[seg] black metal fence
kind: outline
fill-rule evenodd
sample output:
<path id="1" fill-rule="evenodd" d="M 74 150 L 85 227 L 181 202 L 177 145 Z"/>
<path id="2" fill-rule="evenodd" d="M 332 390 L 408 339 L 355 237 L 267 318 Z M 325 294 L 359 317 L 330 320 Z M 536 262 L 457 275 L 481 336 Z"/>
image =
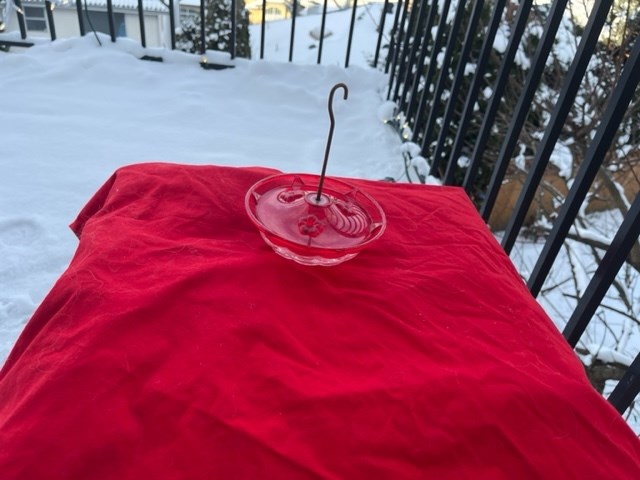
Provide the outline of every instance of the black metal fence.
<path id="1" fill-rule="evenodd" d="M 496 114 L 504 101 L 505 89 L 517 66 L 515 60 L 534 6 L 532 0 L 520 0 L 509 24 L 508 43 L 500 59 L 493 58 L 493 68 L 490 63 L 498 28 L 505 23 L 507 1 L 461 0 L 417 0 L 413 2 L 400 0 L 387 69 L 390 75 L 388 98 L 397 104 L 396 126 L 410 133 L 410 140 L 418 144 L 422 157 L 428 161 L 431 175 L 438 177 L 447 185 L 461 185 L 472 195 L 485 222 L 489 219 L 508 168 L 511 164 L 536 91 L 541 84 L 550 53 L 567 7 L 567 0 L 554 0 L 545 13 L 544 25 L 516 101 L 510 111 L 507 124 L 501 130 L 493 159 L 489 162 L 484 154 L 489 139 L 496 140 Z M 640 37 L 636 37 L 625 52 L 624 64 L 584 157 L 580 163 L 568 193 L 556 217 L 543 249 L 526 282 L 533 296 L 538 295 L 591 187 L 604 161 L 640 81 Z M 562 85 L 544 128 L 544 135 L 535 145 L 524 183 L 502 238 L 502 246 L 509 254 L 522 228 L 525 217 L 537 191 L 596 48 L 613 0 L 596 0 L 581 34 L 573 60 L 565 73 Z M 636 196 L 562 334 L 574 348 L 636 242 L 640 233 L 640 193 Z M 608 398 L 622 414 L 640 391 L 640 355 L 638 355 Z M 480 88 L 487 85 L 487 76 L 492 78 L 491 97 L 478 109 Z M 488 183 L 477 186 L 478 174 L 482 167 L 488 174 Z M 470 152 L 465 166 L 458 165 L 464 147 Z M 465 76 L 465 69 L 472 62 L 474 74 Z M 468 129 L 472 121 L 477 126 L 473 132 Z"/>
<path id="2" fill-rule="evenodd" d="M 533 0 L 522 0 L 516 4 L 502 0 L 398 0 L 392 4 L 384 0 L 377 41 L 374 50 L 373 66 L 385 69 L 389 76 L 387 96 L 397 107 L 394 121 L 421 150 L 421 156 L 428 161 L 431 175 L 438 177 L 446 184 L 463 186 L 478 204 L 480 213 L 485 220 L 489 219 L 517 146 L 536 91 L 544 80 L 545 68 L 569 0 L 554 0 L 545 12 L 543 26 L 504 127 L 496 134 L 496 121 L 509 81 L 517 67 L 516 58 L 534 7 Z M 556 217 L 541 254 L 527 281 L 531 294 L 537 296 L 604 161 L 640 81 L 640 39 L 634 39 L 626 50 L 623 66 L 566 197 Z M 595 51 L 613 0 L 596 0 L 580 36 L 580 41 L 543 129 L 544 133 L 534 146 L 525 179 L 502 239 L 502 246 L 509 254 L 522 228 L 526 213 L 531 205 Z M 619 270 L 637 242 L 640 231 L 640 195 L 637 195 L 563 332 L 571 346 L 575 347 Z M 610 401 L 622 414 L 640 392 L 640 358 L 639 354 L 609 397 Z M 0 40 L 0 45 L 30 46 L 20 0 L 15 0 L 22 41 Z M 496 55 L 496 35 L 506 22 L 510 33 L 501 55 Z M 344 65 L 349 65 L 357 4 L 354 0 Z M 174 0 L 168 0 L 171 31 L 171 48 L 176 48 Z M 297 2 L 293 0 L 289 62 L 293 57 Z M 112 1 L 106 0 L 111 40 L 116 40 Z M 50 2 L 45 2 L 51 40 L 57 38 Z M 80 35 L 86 34 L 82 0 L 76 0 Z M 266 1 L 264 1 L 260 40 L 260 58 L 264 58 Z M 146 45 L 142 0 L 138 0 L 141 44 Z M 393 21 L 391 41 L 383 37 L 389 11 Z M 488 166 L 485 153 L 490 140 L 497 154 Z M 321 64 L 324 35 L 320 32 L 317 61 Z M 481 92 L 489 82 L 491 95 L 482 101 Z M 328 2 L 324 0 L 321 30 L 325 24 Z M 459 162 L 463 152 L 469 157 L 465 165 Z M 234 58 L 235 50 L 233 40 L 229 52 Z M 231 15 L 233 32 L 236 28 L 235 16 Z M 479 184 L 481 171 L 486 181 Z M 201 3 L 202 19 L 205 6 Z"/>
<path id="3" fill-rule="evenodd" d="M 15 5 L 15 13 L 19 27 L 20 39 L 7 39 L 0 38 L 0 46 L 15 47 L 32 47 L 34 43 L 29 36 L 27 21 L 21 0 L 5 0 Z M 169 19 L 169 29 L 168 48 L 176 49 L 176 32 L 180 24 L 176 7 L 177 0 L 167 0 L 162 2 L 167 6 L 166 14 Z M 229 0 L 229 17 L 230 21 L 228 53 L 232 59 L 236 57 L 236 36 L 238 28 L 238 16 L 231 13 L 237 11 L 236 0 Z M 86 1 L 82 0 L 75 0 L 79 35 L 83 36 L 94 28 L 87 20 L 91 18 Z M 358 0 L 352 0 L 349 8 L 351 12 L 348 38 L 345 48 L 345 55 L 344 66 L 349 67 L 353 36 L 356 23 L 356 14 L 358 7 Z M 380 61 L 380 55 L 384 45 L 383 40 L 386 17 L 385 12 L 389 11 L 392 5 L 391 0 L 384 0 L 384 8 L 380 20 L 380 26 L 374 56 L 373 63 L 376 67 Z M 291 0 L 291 4 L 289 55 L 289 62 L 293 61 L 295 42 L 296 19 L 298 18 L 299 0 Z M 323 49 L 325 38 L 325 26 L 328 13 L 329 0 L 324 0 L 321 16 L 321 23 L 317 51 L 317 63 L 322 64 Z M 207 28 L 205 14 L 207 0 L 201 0 L 199 10 L 200 54 L 205 54 L 206 46 L 205 37 Z M 110 34 L 111 41 L 115 42 L 118 34 L 114 17 L 114 9 L 113 0 L 104 0 L 108 22 L 108 27 L 106 33 Z M 143 47 L 147 47 L 147 37 L 145 27 L 145 11 L 142 0 L 137 0 L 137 10 L 140 42 Z M 263 59 L 265 55 L 267 4 L 266 0 L 262 4 L 262 15 L 260 26 L 259 58 Z M 49 35 L 51 40 L 56 40 L 56 29 L 53 12 L 54 6 L 50 0 L 44 0 Z"/>

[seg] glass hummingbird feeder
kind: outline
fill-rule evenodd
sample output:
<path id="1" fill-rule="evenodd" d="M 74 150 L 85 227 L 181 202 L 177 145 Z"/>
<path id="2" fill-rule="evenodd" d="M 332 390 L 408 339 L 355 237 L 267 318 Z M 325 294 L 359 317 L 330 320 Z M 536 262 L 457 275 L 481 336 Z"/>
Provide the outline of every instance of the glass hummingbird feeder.
<path id="1" fill-rule="evenodd" d="M 344 91 L 344 100 L 348 98 L 348 87 L 340 82 L 331 89 L 328 104 L 330 127 L 321 174 L 282 174 L 271 176 L 259 181 L 250 188 L 245 198 L 245 206 L 249 217 L 256 226 L 264 240 L 277 254 L 301 264 L 327 266 L 336 265 L 351 259 L 382 235 L 386 226 L 386 217 L 378 202 L 360 189 L 344 181 L 326 177 L 326 169 L 335 123 L 332 107 L 334 93 L 341 87 Z"/>

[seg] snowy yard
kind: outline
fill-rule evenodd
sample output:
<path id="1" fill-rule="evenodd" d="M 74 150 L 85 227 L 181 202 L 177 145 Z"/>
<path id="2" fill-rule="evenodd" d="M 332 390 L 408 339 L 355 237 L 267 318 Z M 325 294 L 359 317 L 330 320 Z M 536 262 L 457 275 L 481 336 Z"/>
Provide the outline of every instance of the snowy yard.
<path id="1" fill-rule="evenodd" d="M 162 161 L 178 163 L 273 167 L 287 172 L 318 172 L 322 161 L 328 128 L 327 95 L 332 86 L 341 81 L 349 86 L 349 98 L 335 100 L 336 127 L 328 171 L 330 175 L 376 179 L 402 177 L 404 168 L 400 138 L 379 119 L 386 100 L 387 76 L 368 67 L 377 38 L 375 30 L 380 5 L 360 7 L 349 69 L 343 69 L 350 11 L 329 14 L 326 28 L 332 32 L 323 46 L 323 65 L 317 66 L 317 46 L 308 33 L 319 25 L 319 17 L 299 17 L 293 64 L 282 63 L 288 58 L 289 22 L 275 22 L 267 24 L 265 61 L 236 59 L 235 68 L 218 71 L 202 70 L 197 56 L 159 50 L 145 52 L 132 41 L 120 39 L 113 45 L 105 35 L 101 47 L 94 36 L 39 45 L 27 50 L 0 53 L 0 89 L 2 96 L 0 114 L 0 283 L 0 365 L 27 321 L 69 262 L 78 243 L 68 226 L 98 187 L 120 166 L 143 162 Z M 606 328 L 602 322 L 590 329 L 581 345 L 600 355 L 612 353 L 612 347 L 623 351 L 622 360 L 627 363 L 640 349 L 639 329 L 614 311 L 620 307 L 612 300 L 596 315 L 609 318 Z M 572 257 L 561 257 L 547 284 L 569 285 L 583 291 L 595 269 L 575 245 Z M 576 305 L 571 290 L 558 288 L 541 295 L 540 302 L 560 327 Z M 522 237 L 511 257 L 524 276 L 531 269 L 542 244 Z M 259 25 L 251 28 L 254 59 L 259 55 Z M 164 57 L 163 63 L 139 61 L 144 52 Z M 595 233 L 610 238 L 614 232 L 603 215 L 602 231 Z M 628 288 L 634 298 L 638 298 L 638 284 L 632 281 Z"/>
<path id="2" fill-rule="evenodd" d="M 403 169 L 399 151 L 400 139 L 378 119 L 377 110 L 383 104 L 387 78 L 382 73 L 356 65 L 367 65 L 364 55 L 353 53 L 352 67 L 346 70 L 338 66 L 294 65 L 268 61 L 236 60 L 236 68 L 219 71 L 202 70 L 197 57 L 177 52 L 153 52 L 165 56 L 164 63 L 140 61 L 141 48 L 124 38 L 113 44 L 104 37 L 100 47 L 92 34 L 80 39 L 59 41 L 18 52 L 0 53 L 0 88 L 2 92 L 0 166 L 0 361 L 4 361 L 23 326 L 71 259 L 78 241 L 67 226 L 99 186 L 120 166 L 139 162 L 160 161 L 194 164 L 259 165 L 290 171 L 319 173 L 328 131 L 327 95 L 334 83 L 345 82 L 351 91 L 347 101 L 335 101 L 336 127 L 328 172 L 332 175 L 371 178 L 398 177 Z M 325 55 L 343 59 L 344 42 L 325 43 Z M 375 29 L 369 27 L 370 45 L 375 46 Z M 289 34 L 283 28 L 282 39 Z"/>

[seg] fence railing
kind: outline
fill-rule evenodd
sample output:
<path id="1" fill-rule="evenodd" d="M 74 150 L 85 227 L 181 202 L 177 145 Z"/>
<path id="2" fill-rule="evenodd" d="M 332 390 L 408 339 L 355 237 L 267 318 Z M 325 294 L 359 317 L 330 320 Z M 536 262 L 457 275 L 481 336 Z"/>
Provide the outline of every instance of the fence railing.
<path id="1" fill-rule="evenodd" d="M 33 46 L 35 38 L 30 36 L 22 0 L 5 0 L 12 3 L 19 29 L 20 39 L 0 38 L 0 46 L 17 47 L 28 47 Z M 165 47 L 172 49 L 177 49 L 176 32 L 181 23 L 177 6 L 178 0 L 158 0 L 166 6 L 165 14 L 168 19 L 169 27 Z M 230 26 L 228 32 L 229 39 L 227 52 L 233 60 L 236 56 L 238 21 L 238 15 L 230 12 L 237 12 L 236 0 L 228 0 Z M 89 22 L 91 13 L 85 0 L 74 0 L 78 27 L 78 35 L 83 36 L 94 28 Z M 393 3 L 389 0 L 380 0 L 384 7 L 379 21 L 380 27 L 374 52 L 373 67 L 377 66 L 380 61 L 381 50 L 384 46 L 383 40 L 385 33 L 386 12 Z M 352 0 L 349 8 L 351 12 L 348 37 L 345 48 L 344 66 L 349 67 L 358 5 L 358 0 Z M 207 0 L 201 0 L 199 4 L 199 54 L 204 55 L 206 51 L 206 10 Z M 327 16 L 332 13 L 328 10 L 329 0 L 324 0 L 320 19 L 321 23 L 317 49 L 317 64 L 321 64 L 325 39 L 325 28 Z M 104 8 L 108 19 L 106 31 L 101 32 L 109 35 L 112 42 L 116 41 L 118 34 L 116 23 L 114 19 L 114 9 L 113 0 L 104 0 Z M 144 7 L 143 0 L 137 0 L 138 38 L 143 47 L 147 46 L 147 36 L 145 25 L 147 12 Z M 290 4 L 291 10 L 291 20 L 289 50 L 289 62 L 293 61 L 297 13 L 300 7 L 299 0 L 292 0 Z M 49 35 L 51 42 L 57 38 L 53 3 L 49 0 L 43 0 Z M 259 59 L 265 58 L 266 30 L 266 10 L 267 0 L 262 2 L 262 15 L 260 26 Z"/>
<path id="2" fill-rule="evenodd" d="M 527 69 L 517 62 L 534 7 L 533 0 L 521 0 L 517 5 L 503 0 L 399 0 L 392 5 L 389 0 L 384 0 L 373 64 L 389 73 L 387 97 L 397 105 L 395 123 L 420 150 L 429 167 L 429 174 L 440 178 L 445 185 L 461 185 L 478 204 L 480 213 L 485 220 L 489 219 L 514 154 L 536 92 L 544 82 L 545 68 L 567 8 L 568 0 L 555 0 L 548 6 Z M 604 110 L 534 268 L 526 280 L 533 296 L 538 295 L 616 136 L 640 80 L 640 38 L 631 43 Z M 597 48 L 613 0 L 596 0 L 582 32 L 573 59 L 565 73 L 562 85 L 542 128 L 543 134 L 534 145 L 525 180 L 502 238 L 502 246 L 509 254 L 522 228 L 527 214 Z M 635 196 L 615 236 L 562 333 L 574 348 L 637 241 L 640 230 L 640 195 Z M 640 358 L 638 354 L 609 397 L 610 402 L 622 413 L 628 408 L 640 391 Z M 522 77 L 513 105 L 500 128 L 496 126 L 510 80 L 518 68 Z M 10 0 L 15 2 L 21 40 L 0 40 L 0 45 L 30 46 L 21 0 Z M 177 21 L 174 0 L 169 0 L 170 48 L 176 48 L 175 32 Z M 354 0 L 344 66 L 349 66 L 357 4 Z M 293 57 L 298 0 L 293 0 L 289 62 Z M 112 0 L 106 0 L 109 33 L 113 42 L 116 38 Z M 386 14 L 392 7 L 393 13 L 392 39 L 387 46 L 384 41 Z M 142 0 L 137 0 L 141 45 L 145 45 L 145 21 Z M 82 0 L 76 0 L 79 34 L 87 33 Z M 45 1 L 51 41 L 56 38 L 51 2 Z M 260 58 L 264 58 L 266 1 L 264 2 L 260 35 Z M 235 57 L 236 16 L 231 14 L 232 34 L 229 55 Z M 496 55 L 496 44 L 500 30 L 507 23 L 509 35 L 500 34 L 504 44 Z M 317 60 L 321 64 L 324 35 L 320 32 Z M 488 164 L 486 153 L 491 140 L 495 159 Z M 324 0 L 321 21 L 323 30 L 327 13 L 327 0 Z M 202 19 L 200 35 L 204 38 L 205 26 Z M 203 20 L 205 4 L 201 1 L 200 12 Z M 230 5 L 230 12 L 237 11 L 234 0 Z M 482 94 L 488 87 L 489 95 Z"/>
<path id="3" fill-rule="evenodd" d="M 551 50 L 566 12 L 567 0 L 556 0 L 549 6 L 544 25 L 516 102 L 509 113 L 508 122 L 495 149 L 498 153 L 489 168 L 489 182 L 483 186 L 477 186 L 479 168 L 488 168 L 485 152 L 489 138 L 495 139 L 497 111 L 504 102 L 505 90 L 516 66 L 515 58 L 522 47 L 523 36 L 534 6 L 532 0 L 521 0 L 509 26 L 510 34 L 491 86 L 491 96 L 482 109 L 478 109 L 480 88 L 485 85 L 498 27 L 505 22 L 505 0 L 498 0 L 485 4 L 484 0 L 417 0 L 413 3 L 405 1 L 399 21 L 395 26 L 390 58 L 388 98 L 398 105 L 397 126 L 412 131 L 410 140 L 419 145 L 421 156 L 427 160 L 431 175 L 441 178 L 446 185 L 462 185 L 478 201 L 480 214 L 488 221 L 516 149 L 535 94 L 540 87 Z M 640 81 L 640 37 L 633 42 L 593 137 L 580 164 L 535 266 L 526 281 L 533 296 L 538 295 L 593 183 L 602 166 Z M 595 51 L 613 0 L 596 0 L 552 110 L 546 121 L 543 137 L 533 147 L 535 151 L 526 172 L 526 178 L 502 238 L 502 246 L 509 254 L 522 228 L 525 217 L 531 205 Z M 638 239 L 640 232 L 640 194 L 637 195 L 564 330 L 563 334 L 572 347 L 576 345 Z M 622 414 L 640 391 L 640 356 L 638 354 L 608 399 Z M 464 147 L 473 148 L 463 167 L 458 164 Z M 470 79 L 465 74 L 465 69 L 472 61 L 474 72 Z M 481 27 L 479 20 L 490 5 L 489 15 Z M 474 120 L 477 131 L 469 132 L 469 126 Z"/>

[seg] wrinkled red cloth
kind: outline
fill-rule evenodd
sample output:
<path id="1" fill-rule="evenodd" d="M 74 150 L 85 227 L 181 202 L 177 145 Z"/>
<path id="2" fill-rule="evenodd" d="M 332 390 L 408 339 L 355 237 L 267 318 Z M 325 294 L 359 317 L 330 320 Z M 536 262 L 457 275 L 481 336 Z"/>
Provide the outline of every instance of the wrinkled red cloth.
<path id="1" fill-rule="evenodd" d="M 352 260 L 336 267 L 305 267 L 280 257 L 266 246 L 244 212 L 243 198 L 250 185 L 275 171 L 263 169 L 157 164 L 122 167 L 94 196 L 71 226 L 81 240 L 72 262 L 27 325 L 0 374 L 0 479 L 17 479 L 418 479 L 640 479 L 640 442 L 613 408 L 592 389 L 578 360 L 529 292 L 461 189 L 350 180 L 377 199 L 388 216 L 388 227 L 381 239 Z"/>

